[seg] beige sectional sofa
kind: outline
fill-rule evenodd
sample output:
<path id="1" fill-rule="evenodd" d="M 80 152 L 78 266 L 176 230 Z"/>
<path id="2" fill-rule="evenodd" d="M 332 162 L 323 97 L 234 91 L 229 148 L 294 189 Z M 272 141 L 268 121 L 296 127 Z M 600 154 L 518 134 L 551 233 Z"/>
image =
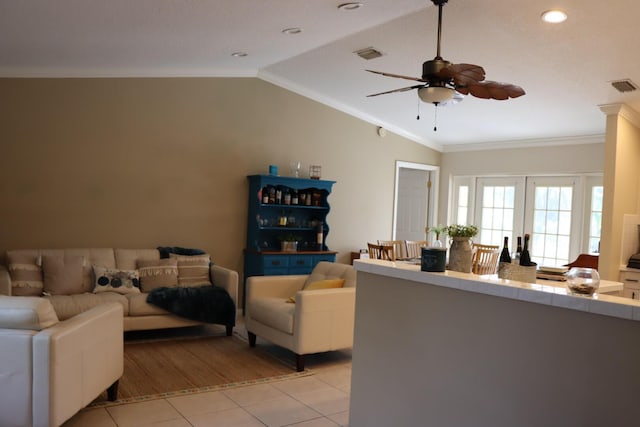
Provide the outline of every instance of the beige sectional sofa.
<path id="1" fill-rule="evenodd" d="M 95 293 L 96 279 L 93 272 L 94 267 L 127 271 L 138 270 L 140 265 L 161 264 L 159 251 L 154 249 L 83 248 L 85 249 L 23 249 L 6 251 L 5 266 L 0 266 L 0 294 L 9 295 L 42 295 L 51 301 L 59 320 L 65 320 L 105 302 L 117 302 L 122 306 L 124 315 L 124 331 L 179 327 L 203 324 L 201 322 L 174 315 L 167 311 L 146 302 L 148 293 L 144 291 L 144 277 L 142 281 L 141 292 L 122 293 L 110 291 Z M 41 262 L 53 259 L 82 260 L 82 279 L 81 290 L 77 287 L 69 291 L 61 290 L 51 293 L 46 290 L 47 277 Z M 209 278 L 214 284 L 225 289 L 237 307 L 238 283 L 238 275 L 235 271 L 215 265 L 208 266 Z M 180 286 L 194 285 L 199 281 L 185 278 L 190 270 L 188 265 L 183 270 L 178 263 L 179 272 L 186 271 L 184 282 L 179 275 Z M 20 281 L 12 281 L 12 276 L 21 277 Z M 231 334 L 231 326 L 227 326 L 227 334 Z M 43 282 L 38 282 L 37 277 L 44 277 Z M 38 286 L 42 287 L 38 293 Z"/>
<path id="2" fill-rule="evenodd" d="M 102 304 L 64 321 L 59 321 L 50 302 L 46 298 L 0 296 L 0 397 L 0 427 L 54 427 L 62 424 L 107 389 L 109 400 L 116 400 L 118 383 L 123 373 L 123 317 L 121 305 L 116 303 Z"/>

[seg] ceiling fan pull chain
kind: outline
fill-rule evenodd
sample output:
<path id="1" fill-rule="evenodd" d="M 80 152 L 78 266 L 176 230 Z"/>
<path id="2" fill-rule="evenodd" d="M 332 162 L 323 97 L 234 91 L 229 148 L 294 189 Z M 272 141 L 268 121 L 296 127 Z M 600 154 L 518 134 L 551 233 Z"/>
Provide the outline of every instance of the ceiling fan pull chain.
<path id="1" fill-rule="evenodd" d="M 420 120 L 420 104 L 421 104 L 419 100 L 418 103 L 418 112 L 416 120 Z"/>
<path id="2" fill-rule="evenodd" d="M 437 130 L 437 120 L 438 104 L 440 103 L 434 103 L 435 106 L 434 111 L 434 126 L 433 131 L 436 132 Z"/>

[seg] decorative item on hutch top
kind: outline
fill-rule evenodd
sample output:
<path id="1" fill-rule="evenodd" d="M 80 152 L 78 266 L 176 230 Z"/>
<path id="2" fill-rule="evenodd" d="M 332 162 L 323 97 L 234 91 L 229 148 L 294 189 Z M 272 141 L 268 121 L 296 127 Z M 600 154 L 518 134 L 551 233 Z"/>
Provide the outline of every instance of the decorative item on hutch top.
<path id="1" fill-rule="evenodd" d="M 244 278 L 261 275 L 276 275 L 309 274 L 318 262 L 323 261 L 335 262 L 337 252 L 329 250 L 326 239 L 330 230 L 327 219 L 330 210 L 329 199 L 335 181 L 268 175 L 248 175 L 249 191 L 246 247 L 244 251 Z"/>

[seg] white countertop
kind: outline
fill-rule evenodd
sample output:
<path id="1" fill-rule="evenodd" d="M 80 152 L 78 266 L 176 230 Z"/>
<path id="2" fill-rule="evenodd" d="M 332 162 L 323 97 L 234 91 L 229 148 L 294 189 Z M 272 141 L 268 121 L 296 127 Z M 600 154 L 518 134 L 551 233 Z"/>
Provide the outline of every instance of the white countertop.
<path id="1" fill-rule="evenodd" d="M 456 272 L 448 270 L 442 273 L 422 272 L 419 265 L 399 261 L 395 262 L 378 260 L 364 259 L 354 261 L 355 270 L 359 271 L 428 284 L 529 302 L 582 311 L 636 321 L 640 321 L 640 301 L 611 295 L 578 296 L 570 295 L 563 283 L 542 280 L 535 284 L 521 282 L 503 279 L 499 279 L 497 275 L 481 276 L 473 274 Z M 602 288 L 605 292 L 620 290 L 618 282 L 603 281 Z"/>

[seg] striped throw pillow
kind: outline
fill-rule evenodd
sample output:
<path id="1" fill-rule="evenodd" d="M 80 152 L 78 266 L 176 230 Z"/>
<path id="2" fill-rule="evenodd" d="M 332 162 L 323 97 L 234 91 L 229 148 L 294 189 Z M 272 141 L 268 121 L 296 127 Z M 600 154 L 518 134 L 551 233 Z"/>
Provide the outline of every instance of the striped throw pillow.
<path id="1" fill-rule="evenodd" d="M 202 255 L 187 256 L 172 254 L 170 254 L 170 259 L 177 259 L 178 275 L 178 282 L 179 286 L 211 285 L 211 282 L 209 277 L 210 259 L 210 255 L 206 254 Z"/>
<path id="2" fill-rule="evenodd" d="M 163 287 L 174 287 L 178 286 L 178 260 L 169 258 L 170 259 L 146 260 L 137 260 L 137 266 L 140 277 L 140 284 L 142 292 L 147 293 L 156 288 Z"/>
<path id="3" fill-rule="evenodd" d="M 38 257 L 30 255 L 20 254 L 8 254 L 7 264 L 11 280 L 11 294 L 15 296 L 41 296 L 43 292 L 43 274 L 41 266 L 38 263 Z"/>

